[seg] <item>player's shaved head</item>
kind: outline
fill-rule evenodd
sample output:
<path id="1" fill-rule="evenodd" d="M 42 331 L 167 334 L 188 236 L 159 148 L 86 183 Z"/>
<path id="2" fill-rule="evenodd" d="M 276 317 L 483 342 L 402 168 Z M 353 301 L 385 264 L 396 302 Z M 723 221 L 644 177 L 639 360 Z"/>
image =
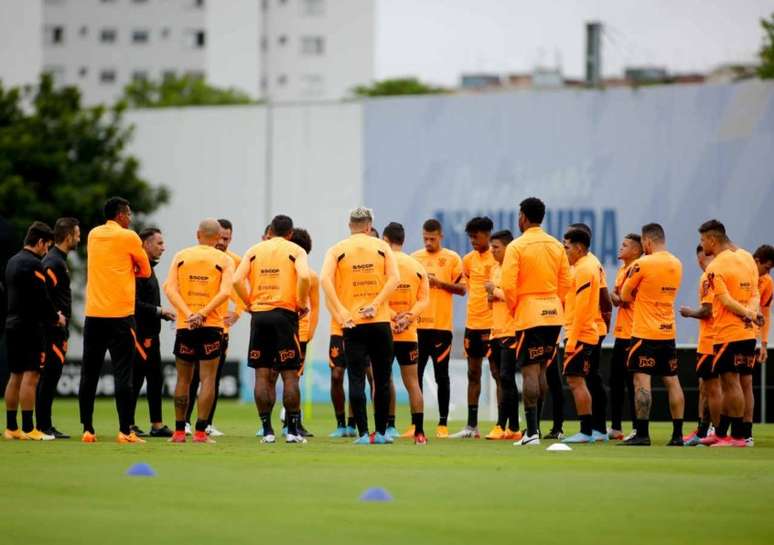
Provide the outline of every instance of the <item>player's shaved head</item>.
<path id="1" fill-rule="evenodd" d="M 644 241 L 646 239 L 654 242 L 663 243 L 666 239 L 664 229 L 660 224 L 656 223 L 650 223 L 642 226 L 642 233 L 641 237 Z"/>
<path id="2" fill-rule="evenodd" d="M 714 238 L 720 242 L 724 242 L 728 240 L 726 230 L 724 224 L 714 218 L 703 223 L 699 228 L 699 233 L 708 237 Z"/>
<path id="3" fill-rule="evenodd" d="M 218 240 L 221 227 L 216 218 L 205 218 L 199 224 L 197 232 L 197 238 L 201 244 L 214 246 Z"/>

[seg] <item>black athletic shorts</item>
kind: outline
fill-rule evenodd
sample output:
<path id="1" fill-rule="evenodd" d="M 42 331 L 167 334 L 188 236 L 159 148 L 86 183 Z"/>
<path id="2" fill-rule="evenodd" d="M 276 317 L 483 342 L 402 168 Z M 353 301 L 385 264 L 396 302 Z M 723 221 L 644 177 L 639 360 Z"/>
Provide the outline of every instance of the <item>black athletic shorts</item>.
<path id="1" fill-rule="evenodd" d="M 516 356 L 519 367 L 523 367 L 535 364 L 545 364 L 550 360 L 554 352 L 561 328 L 560 326 L 540 326 L 516 332 L 517 345 L 516 350 Z"/>
<path id="2" fill-rule="evenodd" d="M 676 376 L 678 372 L 678 359 L 675 340 L 654 340 L 640 339 L 632 337 L 627 362 L 627 368 L 629 372 L 646 374 L 654 376 Z"/>
<path id="3" fill-rule="evenodd" d="M 488 357 L 490 368 L 498 370 L 500 369 L 505 358 L 510 358 L 515 359 L 515 354 L 517 343 L 516 337 L 502 337 L 489 340 L 491 349 Z"/>
<path id="4" fill-rule="evenodd" d="M 563 356 L 563 372 L 564 376 L 570 376 L 587 377 L 591 369 L 591 362 L 595 345 L 577 342 L 575 350 L 569 354 L 565 348 Z"/>
<path id="5" fill-rule="evenodd" d="M 26 327 L 12 326 L 5 330 L 9 372 L 18 374 L 30 371 L 39 371 L 44 366 L 46 359 L 46 348 L 45 333 L 43 328 L 34 326 Z"/>
<path id="6" fill-rule="evenodd" d="M 409 341 L 394 341 L 394 354 L 400 366 L 417 365 L 418 361 L 418 343 Z"/>
<path id="7" fill-rule="evenodd" d="M 713 372 L 717 375 L 730 372 L 742 375 L 751 375 L 755 367 L 756 355 L 756 339 L 748 340 L 738 341 L 714 345 Z"/>
<path id="8" fill-rule="evenodd" d="M 464 348 L 466 356 L 473 358 L 482 358 L 489 355 L 490 349 L 490 343 L 489 339 L 491 331 L 490 329 L 470 329 L 466 328 L 464 334 Z"/>
<path id="9" fill-rule="evenodd" d="M 451 353 L 453 336 L 451 331 L 430 329 L 418 329 L 418 338 L 419 360 L 422 365 L 426 364 L 427 358 L 431 358 L 435 364 L 448 365 Z"/>
<path id="10" fill-rule="evenodd" d="M 248 365 L 253 368 L 269 368 L 281 371 L 290 370 L 299 370 L 301 366 L 301 347 L 298 338 L 298 315 L 294 312 L 284 309 L 277 308 L 269 311 L 252 312 Z"/>
<path id="11" fill-rule="evenodd" d="M 329 343 L 329 366 L 332 368 L 338 367 L 339 368 L 346 368 L 346 359 L 344 349 L 344 340 L 343 335 L 331 335 Z"/>
<path id="12" fill-rule="evenodd" d="M 705 380 L 708 379 L 717 378 L 718 374 L 713 371 L 713 362 L 714 358 L 713 355 L 697 353 L 696 374 L 697 378 Z"/>
<path id="13" fill-rule="evenodd" d="M 223 348 L 222 329 L 214 327 L 201 327 L 194 329 L 178 329 L 173 352 L 177 359 L 187 362 L 194 363 L 202 361 L 219 359 Z"/>

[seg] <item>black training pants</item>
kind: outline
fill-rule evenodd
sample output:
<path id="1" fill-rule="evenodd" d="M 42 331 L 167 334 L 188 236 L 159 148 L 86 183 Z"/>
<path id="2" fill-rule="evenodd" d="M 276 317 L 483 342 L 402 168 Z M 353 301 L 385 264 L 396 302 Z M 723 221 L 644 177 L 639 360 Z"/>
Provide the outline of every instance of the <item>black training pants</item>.
<path id="1" fill-rule="evenodd" d="M 634 419 L 635 415 L 634 408 L 634 399 L 633 376 L 627 369 L 627 360 L 629 349 L 631 343 L 629 339 L 620 339 L 616 338 L 611 359 L 610 388 L 611 416 L 611 428 L 622 431 L 622 426 L 623 408 L 625 399 L 628 403 L 630 418 Z M 628 397 L 626 394 L 628 390 Z"/>
<path id="2" fill-rule="evenodd" d="M 564 415 L 564 394 L 561 367 L 561 359 L 558 353 L 551 359 L 550 359 L 545 371 L 548 388 L 552 399 L 552 410 L 553 422 L 552 431 L 559 431 L 563 429 Z M 539 420 L 541 415 L 537 415 Z"/>
<path id="3" fill-rule="evenodd" d="M 162 400 L 163 378 L 161 360 L 159 336 L 140 338 L 140 346 L 137 350 L 134 360 L 133 375 L 133 406 L 132 410 L 133 422 L 137 404 L 143 382 L 147 380 L 146 396 L 148 400 L 150 423 L 159 423 L 163 421 L 162 414 Z"/>
<path id="4" fill-rule="evenodd" d="M 52 421 L 52 405 L 57 393 L 57 386 L 62 374 L 67 348 L 67 331 L 63 329 L 46 331 L 46 356 L 44 365 L 41 369 L 36 394 L 35 414 L 37 421 L 37 428 L 44 432 L 53 426 Z"/>
<path id="5" fill-rule="evenodd" d="M 594 430 L 603 433 L 607 433 L 606 422 L 607 400 L 607 396 L 600 373 L 601 348 L 604 337 L 602 337 L 592 349 L 590 361 L 590 370 L 588 374 L 585 378 L 586 384 L 592 398 L 592 426 Z"/>

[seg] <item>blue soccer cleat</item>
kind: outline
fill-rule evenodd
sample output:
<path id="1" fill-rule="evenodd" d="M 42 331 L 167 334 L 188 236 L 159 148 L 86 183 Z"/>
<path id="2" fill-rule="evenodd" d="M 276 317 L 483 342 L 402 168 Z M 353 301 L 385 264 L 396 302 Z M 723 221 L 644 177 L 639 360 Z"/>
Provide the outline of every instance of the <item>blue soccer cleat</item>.
<path id="1" fill-rule="evenodd" d="M 701 444 L 701 438 L 696 434 L 691 434 L 691 435 L 688 439 L 684 441 L 684 446 L 704 446 L 702 445 Z"/>
<path id="2" fill-rule="evenodd" d="M 385 436 L 388 437 L 393 440 L 399 437 L 400 437 L 400 433 L 398 431 L 395 427 L 388 427 L 385 432 Z"/>
<path id="3" fill-rule="evenodd" d="M 260 429 L 260 428 L 256 431 L 255 436 L 258 437 L 263 437 L 264 435 L 263 429 Z"/>
<path id="4" fill-rule="evenodd" d="M 354 441 L 354 444 L 359 445 L 367 445 L 372 444 L 372 440 L 371 436 L 367 433 L 364 434 Z"/>
<path id="5" fill-rule="evenodd" d="M 358 437 L 357 431 L 355 427 L 349 426 L 345 427 L 346 433 L 345 437 Z"/>
<path id="6" fill-rule="evenodd" d="M 374 435 L 373 442 L 375 444 L 392 444 L 393 442 L 393 438 L 386 434 L 375 433 Z"/>
<path id="7" fill-rule="evenodd" d="M 609 441 L 609 437 L 607 433 L 602 433 L 594 429 L 591 436 L 594 442 L 607 442 Z"/>
<path id="8" fill-rule="evenodd" d="M 347 430 L 345 427 L 338 427 L 336 430 L 328 435 L 331 438 L 342 438 L 349 437 Z"/>
<path id="9" fill-rule="evenodd" d="M 571 436 L 566 438 L 561 441 L 563 443 L 575 444 L 586 443 L 594 443 L 594 439 L 591 435 L 587 435 L 579 432 Z"/>

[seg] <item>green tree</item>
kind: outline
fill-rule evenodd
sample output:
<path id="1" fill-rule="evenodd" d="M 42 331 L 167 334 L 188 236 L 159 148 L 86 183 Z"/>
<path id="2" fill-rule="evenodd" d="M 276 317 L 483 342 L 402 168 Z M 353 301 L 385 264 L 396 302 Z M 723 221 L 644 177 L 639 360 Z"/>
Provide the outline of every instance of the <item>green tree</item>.
<path id="1" fill-rule="evenodd" d="M 407 95 L 440 94 L 449 92 L 446 89 L 429 85 L 422 82 L 415 78 L 398 78 L 396 79 L 388 79 L 375 82 L 369 85 L 364 85 L 356 86 L 353 90 L 354 94 L 358 96 L 369 97 Z"/>
<path id="2" fill-rule="evenodd" d="M 84 236 L 94 226 L 103 223 L 102 206 L 108 197 L 119 194 L 130 201 L 140 224 L 143 217 L 168 201 L 169 195 L 167 188 L 152 186 L 138 174 L 139 162 L 124 149 L 132 136 L 132 129 L 121 122 L 124 106 L 84 108 L 80 105 L 80 92 L 74 87 L 55 88 L 50 75 L 42 75 L 38 85 L 24 88 L 4 88 L 0 83 L 0 215 L 8 220 L 20 235 L 33 220 L 42 220 L 52 225 L 58 217 L 71 216 L 79 219 Z M 81 255 L 86 251 L 82 243 Z"/>
<path id="3" fill-rule="evenodd" d="M 758 76 L 763 79 L 774 79 L 774 14 L 772 14 L 768 20 L 762 18 L 760 22 L 765 35 L 763 43 L 759 55 L 761 63 L 758 69 Z"/>
<path id="4" fill-rule="evenodd" d="M 223 89 L 212 86 L 206 83 L 205 79 L 197 76 L 186 75 L 181 77 L 173 76 L 164 77 L 160 82 L 148 80 L 136 80 L 126 86 L 122 99 L 130 108 L 149 108 L 195 106 L 219 105 L 249 104 L 254 102 L 247 94 L 235 89 Z"/>

